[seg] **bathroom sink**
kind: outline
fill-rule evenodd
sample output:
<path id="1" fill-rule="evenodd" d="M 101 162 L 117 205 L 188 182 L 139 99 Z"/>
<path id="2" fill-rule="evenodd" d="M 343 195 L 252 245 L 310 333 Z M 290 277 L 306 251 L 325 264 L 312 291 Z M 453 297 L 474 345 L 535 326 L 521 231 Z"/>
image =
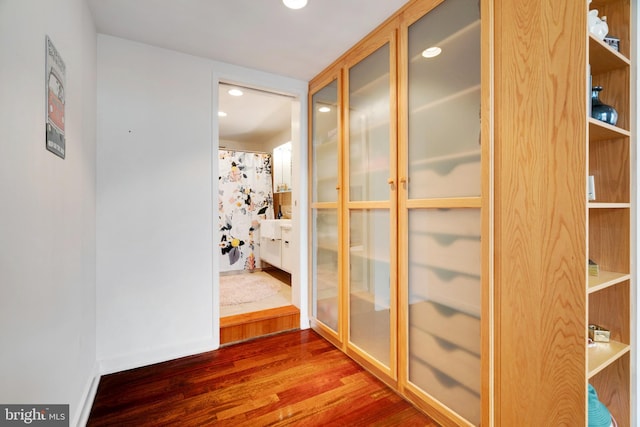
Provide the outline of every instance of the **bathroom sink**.
<path id="1" fill-rule="evenodd" d="M 267 219 L 260 221 L 260 236 L 271 239 L 281 239 L 281 228 L 291 228 L 291 219 Z"/>

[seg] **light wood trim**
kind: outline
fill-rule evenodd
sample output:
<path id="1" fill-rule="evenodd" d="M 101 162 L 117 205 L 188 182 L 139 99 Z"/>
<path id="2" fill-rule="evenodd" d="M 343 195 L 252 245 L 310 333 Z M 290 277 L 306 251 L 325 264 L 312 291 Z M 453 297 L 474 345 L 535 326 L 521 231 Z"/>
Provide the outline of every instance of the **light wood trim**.
<path id="1" fill-rule="evenodd" d="M 398 277 L 397 273 L 398 269 L 398 168 L 398 70 L 398 20 L 394 20 L 394 29 L 391 36 L 390 65 L 391 74 L 390 79 L 390 101 L 391 105 L 390 112 L 390 133 L 389 137 L 390 151 L 390 175 L 389 182 L 391 186 L 390 199 L 390 233 L 389 237 L 390 245 L 390 305 L 391 309 L 390 316 L 390 368 L 391 376 L 397 389 L 398 369 Z"/>
<path id="2" fill-rule="evenodd" d="M 494 220 L 494 151 L 495 141 L 494 100 L 495 62 L 494 33 L 495 18 L 493 1 L 481 1 L 481 10 L 481 160 L 482 164 L 481 233 L 482 294 L 481 329 L 481 426 L 496 426 L 496 402 L 500 400 L 500 389 L 495 386 L 496 368 L 499 364 L 499 353 L 496 349 L 496 338 L 499 334 L 500 323 L 496 321 L 496 309 L 499 296 L 494 287 L 494 245 L 495 239 Z"/>
<path id="3" fill-rule="evenodd" d="M 397 171 L 399 177 L 408 177 L 408 171 L 408 107 L 408 25 L 421 17 L 419 16 L 407 22 L 408 11 L 400 16 L 400 25 L 398 31 L 398 82 L 397 89 L 398 121 L 397 125 L 398 141 L 397 158 L 398 164 Z M 406 393 L 406 385 L 408 381 L 408 285 L 408 266 L 406 261 L 397 265 L 397 273 L 398 325 L 397 330 L 398 388 L 401 393 Z M 407 193 L 407 181 L 398 182 L 397 201 L 398 212 L 397 216 L 398 224 L 397 252 L 398 260 L 408 260 L 408 214 L 406 206 Z"/>
<path id="4" fill-rule="evenodd" d="M 569 420 L 575 425 L 586 425 L 586 327 L 585 323 L 586 255 L 586 164 L 586 87 L 585 83 L 587 53 L 585 36 L 586 19 L 585 2 L 531 2 L 527 0 L 494 0 L 495 25 L 494 46 L 495 95 L 494 102 L 495 145 L 494 150 L 494 211 L 496 323 L 495 349 L 496 425 L 520 425 L 524 419 L 529 425 L 560 425 Z"/>

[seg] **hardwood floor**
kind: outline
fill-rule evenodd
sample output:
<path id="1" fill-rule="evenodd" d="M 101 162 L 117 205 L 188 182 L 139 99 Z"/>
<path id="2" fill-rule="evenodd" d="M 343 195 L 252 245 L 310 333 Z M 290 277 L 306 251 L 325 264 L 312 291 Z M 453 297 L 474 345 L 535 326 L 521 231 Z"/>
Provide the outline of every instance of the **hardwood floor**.
<path id="1" fill-rule="evenodd" d="M 317 334 L 311 330 L 288 332 L 229 346 L 219 350 L 124 372 L 104 376 L 101 380 L 88 424 L 92 426 L 118 425 L 137 426 L 178 425 L 183 426 L 281 426 L 285 425 L 314 426 L 433 426 L 437 425 Z"/>

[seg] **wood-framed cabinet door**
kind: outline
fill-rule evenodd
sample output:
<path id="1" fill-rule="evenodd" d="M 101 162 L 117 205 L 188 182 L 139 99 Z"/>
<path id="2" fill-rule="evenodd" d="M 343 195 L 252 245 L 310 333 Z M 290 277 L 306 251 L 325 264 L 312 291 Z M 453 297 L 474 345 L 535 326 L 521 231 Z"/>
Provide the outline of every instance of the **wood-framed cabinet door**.
<path id="1" fill-rule="evenodd" d="M 447 423 L 479 425 L 481 421 L 481 346 L 482 278 L 482 217 L 481 74 L 481 32 L 479 2 L 466 0 L 422 1 L 423 8 L 415 8 L 404 16 L 400 32 L 400 81 L 399 212 L 399 283 L 400 387 L 413 396 L 430 414 L 447 414 Z"/>
<path id="2" fill-rule="evenodd" d="M 382 378 L 392 384 L 396 384 L 396 329 L 397 325 L 396 288 L 396 218 L 397 214 L 396 151 L 397 136 L 396 129 L 396 28 L 390 26 L 384 27 L 353 51 L 352 55 L 346 59 L 344 96 L 345 106 L 345 194 L 345 207 L 343 211 L 346 236 L 343 240 L 342 252 L 345 258 L 346 278 L 345 296 L 348 316 L 347 353 L 371 367 Z"/>
<path id="3" fill-rule="evenodd" d="M 341 112 L 340 108 L 341 84 L 341 69 L 337 66 L 315 85 L 310 92 L 310 106 L 309 110 L 311 127 L 310 150 L 311 222 L 311 264 L 312 290 L 311 294 L 312 324 L 324 336 L 340 346 L 344 341 L 343 299 L 340 285 L 342 268 L 340 258 L 341 217 L 340 213 L 341 203 Z"/>

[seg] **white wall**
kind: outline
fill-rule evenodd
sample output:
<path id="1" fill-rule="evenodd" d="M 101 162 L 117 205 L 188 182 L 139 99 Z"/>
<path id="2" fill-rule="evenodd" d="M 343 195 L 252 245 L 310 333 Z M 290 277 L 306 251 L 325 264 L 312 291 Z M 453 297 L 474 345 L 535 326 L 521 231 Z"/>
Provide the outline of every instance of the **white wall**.
<path id="1" fill-rule="evenodd" d="M 216 348 L 219 343 L 218 268 L 216 219 L 218 170 L 213 156 L 217 151 L 217 87 L 220 80 L 302 95 L 306 106 L 307 83 L 204 59 L 100 34 L 98 42 L 97 299 L 98 356 L 104 374 Z"/>
<path id="2" fill-rule="evenodd" d="M 97 372 L 95 346 L 95 194 L 96 34 L 92 19 L 84 0 L 0 0 L 0 145 L 0 379 L 0 403 L 44 404 L 55 403 L 70 404 L 72 425 L 81 422 L 83 405 L 92 395 L 92 381 Z M 45 149 L 45 34 L 50 36 L 66 64 L 66 159 L 60 159 Z"/>

